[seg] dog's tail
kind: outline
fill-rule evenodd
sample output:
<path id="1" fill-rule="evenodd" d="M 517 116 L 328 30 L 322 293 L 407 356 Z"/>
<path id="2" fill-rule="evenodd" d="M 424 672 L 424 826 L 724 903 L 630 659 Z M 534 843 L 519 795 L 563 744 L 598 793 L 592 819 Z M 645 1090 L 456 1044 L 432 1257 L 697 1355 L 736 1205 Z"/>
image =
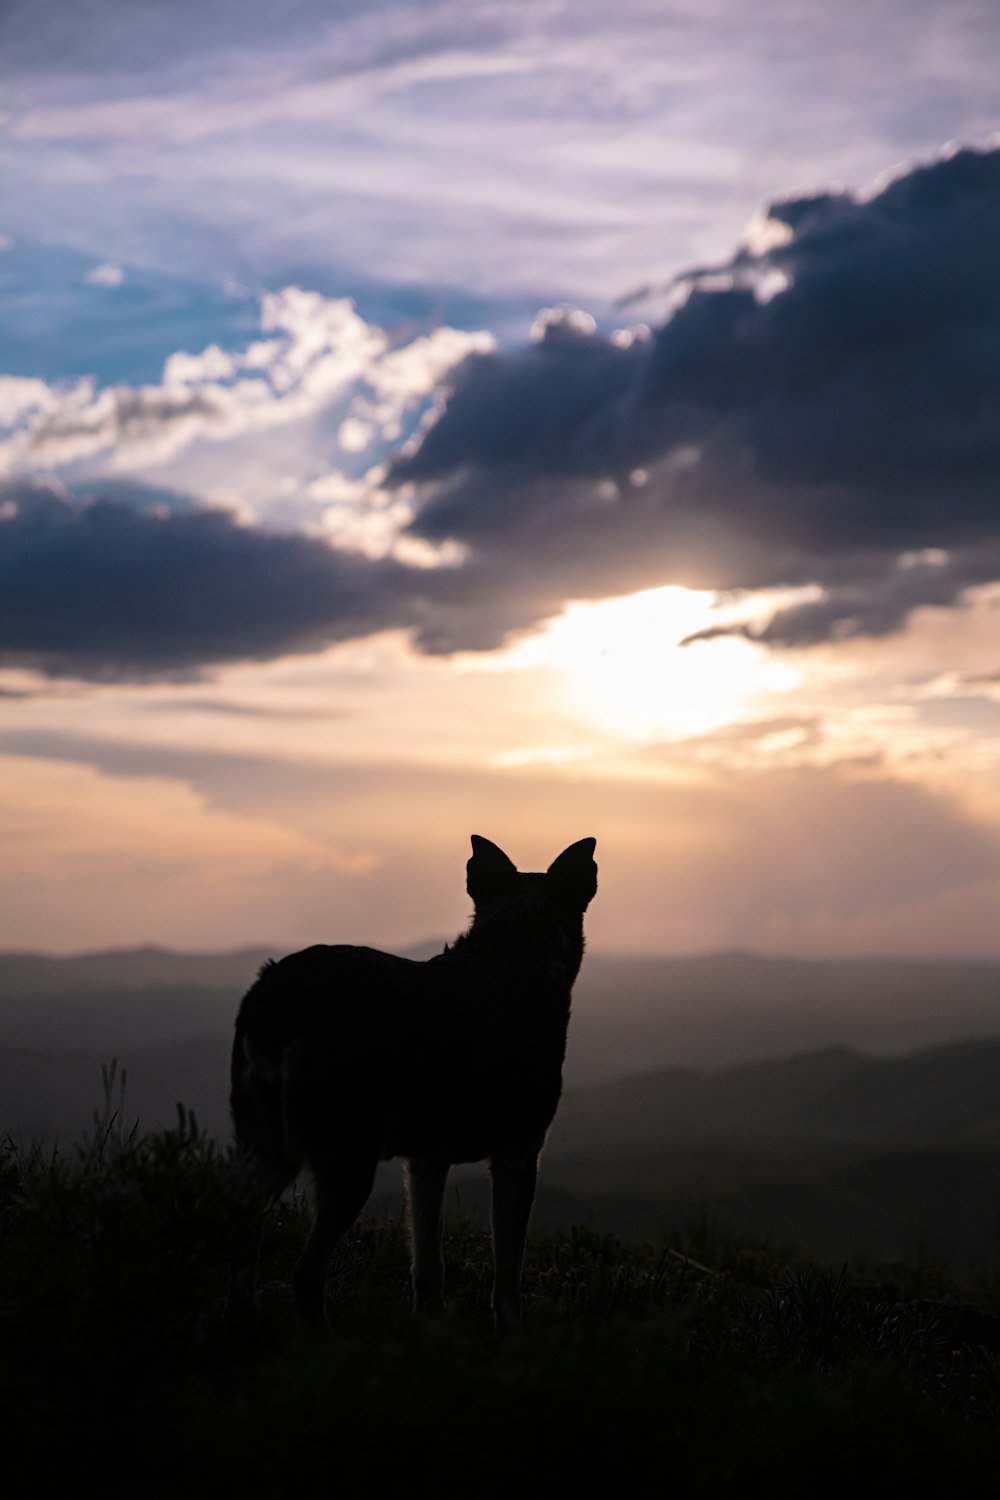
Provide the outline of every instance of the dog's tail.
<path id="1" fill-rule="evenodd" d="M 291 1035 L 280 1035 L 281 987 L 277 966 L 268 964 L 245 997 L 238 1016 L 232 1054 L 230 1105 L 237 1147 L 241 1154 L 262 1173 L 271 1192 L 278 1194 L 301 1168 L 303 1154 L 291 1127 L 289 1106 L 295 1078 L 300 1043 Z"/>

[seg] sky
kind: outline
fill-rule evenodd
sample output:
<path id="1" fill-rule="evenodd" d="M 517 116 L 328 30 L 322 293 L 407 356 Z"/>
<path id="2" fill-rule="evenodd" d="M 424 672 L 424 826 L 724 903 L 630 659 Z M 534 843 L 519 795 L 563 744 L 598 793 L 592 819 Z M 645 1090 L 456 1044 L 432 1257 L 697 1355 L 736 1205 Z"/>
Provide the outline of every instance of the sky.
<path id="1" fill-rule="evenodd" d="M 66 952 L 149 943 L 192 949 L 353 941 L 392 947 L 455 934 L 469 919 L 463 872 L 473 831 L 501 844 L 521 868 L 544 868 L 569 842 L 595 835 L 601 875 L 588 940 L 603 951 L 673 953 L 737 947 L 800 954 L 1000 954 L 1000 116 L 1000 13 L 992 0 L 767 0 L 331 2 L 327 0 L 9 0 L 0 10 L 0 836 L 0 946 Z"/>

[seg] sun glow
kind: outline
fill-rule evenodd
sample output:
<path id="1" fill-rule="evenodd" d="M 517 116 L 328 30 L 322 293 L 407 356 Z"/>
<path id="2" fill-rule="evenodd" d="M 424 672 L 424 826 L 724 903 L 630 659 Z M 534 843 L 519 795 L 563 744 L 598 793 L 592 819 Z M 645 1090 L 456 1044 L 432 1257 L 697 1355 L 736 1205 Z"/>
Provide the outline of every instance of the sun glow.
<path id="1" fill-rule="evenodd" d="M 589 724 L 636 742 L 682 738 L 711 731 L 743 717 L 758 696 L 788 691 L 799 683 L 801 674 L 790 665 L 776 661 L 760 646 L 738 635 L 680 645 L 689 636 L 724 621 L 715 594 L 668 585 L 623 598 L 596 602 L 575 601 L 520 648 L 521 659 L 555 668 L 563 679 L 566 707 Z"/>

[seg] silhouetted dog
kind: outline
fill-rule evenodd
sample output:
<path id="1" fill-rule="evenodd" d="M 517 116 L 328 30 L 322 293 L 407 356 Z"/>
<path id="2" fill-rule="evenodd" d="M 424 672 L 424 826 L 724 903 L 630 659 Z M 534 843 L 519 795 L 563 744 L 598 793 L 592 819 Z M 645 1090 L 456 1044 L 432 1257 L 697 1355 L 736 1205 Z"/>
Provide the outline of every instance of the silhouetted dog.
<path id="1" fill-rule="evenodd" d="M 596 891 L 595 839 L 586 837 L 565 850 L 544 873 L 520 873 L 496 844 L 473 835 L 466 883 L 476 911 L 469 931 L 424 963 L 357 946 L 315 946 L 265 966 L 239 1008 L 233 1052 L 231 1105 L 238 1145 L 259 1170 L 268 1199 L 278 1195 L 307 1163 L 316 1181 L 316 1218 L 293 1280 L 297 1305 L 307 1321 L 320 1320 L 328 1257 L 368 1200 L 379 1160 L 405 1157 L 415 1309 L 428 1312 L 442 1308 L 441 1206 L 449 1165 L 488 1159 L 492 1176 L 494 1267 L 493 1311 L 499 1326 L 519 1321 L 521 1265 L 541 1146 L 560 1099 L 571 990 L 583 957 L 583 913 Z M 257 1240 L 234 1268 L 230 1310 L 237 1325 L 252 1315 Z"/>

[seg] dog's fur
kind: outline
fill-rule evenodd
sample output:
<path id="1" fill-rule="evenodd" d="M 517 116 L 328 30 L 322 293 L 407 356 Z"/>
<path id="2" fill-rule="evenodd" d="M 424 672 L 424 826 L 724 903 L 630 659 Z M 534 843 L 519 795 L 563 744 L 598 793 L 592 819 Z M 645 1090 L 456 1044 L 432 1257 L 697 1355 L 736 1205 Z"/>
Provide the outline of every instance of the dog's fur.
<path id="1" fill-rule="evenodd" d="M 497 845 L 473 835 L 466 883 L 476 911 L 470 929 L 442 953 L 424 963 L 357 946 L 315 946 L 264 967 L 239 1010 L 232 1059 L 232 1112 L 238 1146 L 258 1171 L 267 1200 L 278 1196 L 306 1163 L 316 1182 L 316 1219 L 293 1279 L 297 1305 L 310 1323 L 321 1318 L 329 1254 L 365 1206 L 379 1160 L 405 1157 L 415 1309 L 438 1312 L 442 1303 L 441 1206 L 449 1165 L 489 1159 L 493 1190 L 494 1314 L 501 1327 L 519 1322 L 521 1265 L 541 1146 L 558 1104 L 572 990 L 583 955 L 583 913 L 596 890 L 595 839 L 583 839 L 566 849 L 543 874 L 521 874 Z M 234 1268 L 230 1313 L 238 1323 L 252 1315 L 257 1244 L 252 1244 Z"/>

